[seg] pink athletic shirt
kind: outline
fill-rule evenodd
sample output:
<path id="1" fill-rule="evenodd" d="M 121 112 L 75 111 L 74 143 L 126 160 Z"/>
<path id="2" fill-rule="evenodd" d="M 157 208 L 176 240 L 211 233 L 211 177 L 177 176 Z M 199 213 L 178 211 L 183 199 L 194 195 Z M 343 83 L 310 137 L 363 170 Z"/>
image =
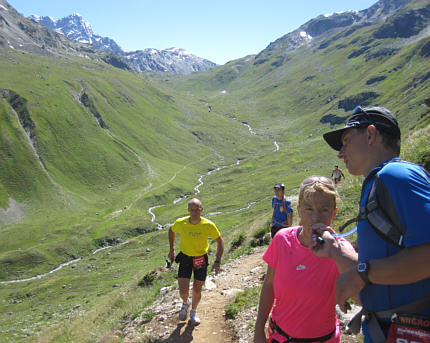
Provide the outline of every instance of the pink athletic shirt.
<path id="1" fill-rule="evenodd" d="M 321 258 L 316 256 L 306 247 L 301 244 L 297 236 L 298 227 L 282 229 L 276 234 L 268 248 L 263 255 L 263 260 L 271 267 L 275 269 L 273 288 L 275 299 L 271 317 L 284 332 L 295 338 L 317 338 L 328 334 L 336 328 L 336 332 L 331 339 L 325 342 L 330 343 L 336 343 L 340 341 L 340 327 L 337 321 L 334 294 L 336 279 L 339 273 L 335 262 L 329 258 Z M 287 340 L 276 332 L 272 337 L 280 342 Z M 339 237 L 343 244 L 353 249 L 350 243 Z"/>

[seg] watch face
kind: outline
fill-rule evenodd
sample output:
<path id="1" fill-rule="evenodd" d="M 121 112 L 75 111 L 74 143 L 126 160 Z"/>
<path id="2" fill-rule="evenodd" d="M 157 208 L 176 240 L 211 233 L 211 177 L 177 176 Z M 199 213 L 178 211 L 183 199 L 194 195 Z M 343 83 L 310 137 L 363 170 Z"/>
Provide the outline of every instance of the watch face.
<path id="1" fill-rule="evenodd" d="M 365 272 L 367 269 L 367 264 L 364 262 L 360 262 L 357 266 L 357 271 L 360 272 Z"/>

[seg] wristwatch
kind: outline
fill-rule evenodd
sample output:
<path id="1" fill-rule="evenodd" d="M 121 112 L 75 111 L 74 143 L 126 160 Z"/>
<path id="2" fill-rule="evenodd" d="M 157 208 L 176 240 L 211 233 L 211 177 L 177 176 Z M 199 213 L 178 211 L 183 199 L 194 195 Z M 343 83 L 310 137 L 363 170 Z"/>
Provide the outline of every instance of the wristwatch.
<path id="1" fill-rule="evenodd" d="M 368 276 L 370 266 L 368 262 L 366 261 L 362 261 L 357 264 L 357 271 L 359 275 L 363 280 L 364 281 L 366 286 L 370 284 L 372 284 L 371 283 Z"/>

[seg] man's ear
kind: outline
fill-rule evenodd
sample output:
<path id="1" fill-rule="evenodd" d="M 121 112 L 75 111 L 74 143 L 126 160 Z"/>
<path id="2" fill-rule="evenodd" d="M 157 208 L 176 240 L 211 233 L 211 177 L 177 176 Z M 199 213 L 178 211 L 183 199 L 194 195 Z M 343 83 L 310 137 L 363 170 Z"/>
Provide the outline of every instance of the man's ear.
<path id="1" fill-rule="evenodd" d="M 377 137 L 379 133 L 376 127 L 372 124 L 367 127 L 366 132 L 368 143 L 369 145 L 373 144 L 376 140 Z"/>

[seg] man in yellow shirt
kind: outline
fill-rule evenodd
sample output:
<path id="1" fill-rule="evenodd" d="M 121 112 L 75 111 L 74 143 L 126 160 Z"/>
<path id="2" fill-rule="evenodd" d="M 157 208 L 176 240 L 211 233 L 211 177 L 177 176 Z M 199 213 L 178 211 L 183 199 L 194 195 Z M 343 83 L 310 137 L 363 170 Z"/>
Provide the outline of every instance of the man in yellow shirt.
<path id="1" fill-rule="evenodd" d="M 224 242 L 215 224 L 211 221 L 201 216 L 203 209 L 200 199 L 194 198 L 188 202 L 188 212 L 191 215 L 177 219 L 169 231 L 168 238 L 169 236 L 170 251 L 168 256 L 171 261 L 174 260 L 179 263 L 178 278 L 179 292 L 183 302 L 179 315 L 179 320 L 186 320 L 190 303 L 189 298 L 189 289 L 191 274 L 194 273 L 194 278 L 192 294 L 192 308 L 190 312 L 190 319 L 192 324 L 198 325 L 200 320 L 197 314 L 196 310 L 201 298 L 201 291 L 206 279 L 208 263 L 208 257 L 207 253 L 209 248 L 208 238 L 210 237 L 217 242 L 217 246 L 216 259 L 212 268 L 218 274 L 220 267 L 221 258 L 224 250 Z M 180 233 L 180 253 L 175 257 L 174 245 L 176 233 Z"/>

